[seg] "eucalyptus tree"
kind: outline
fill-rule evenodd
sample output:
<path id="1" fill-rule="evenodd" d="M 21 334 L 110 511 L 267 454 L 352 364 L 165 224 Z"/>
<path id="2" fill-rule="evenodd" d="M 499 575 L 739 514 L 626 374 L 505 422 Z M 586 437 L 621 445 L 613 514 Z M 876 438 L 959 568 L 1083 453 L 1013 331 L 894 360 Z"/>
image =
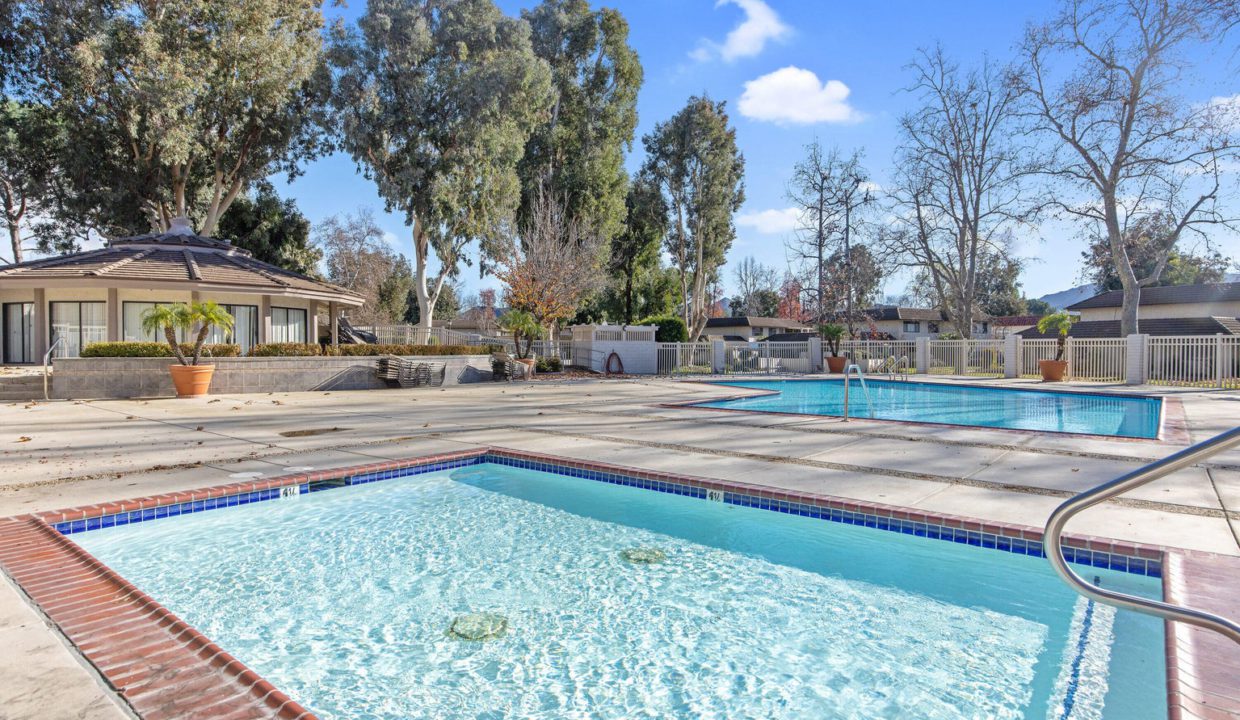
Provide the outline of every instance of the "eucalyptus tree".
<path id="1" fill-rule="evenodd" d="M 23 261 L 25 251 L 31 247 L 26 231 L 32 217 L 45 214 L 50 208 L 50 188 L 56 168 L 55 161 L 63 141 L 61 127 L 49 110 L 41 105 L 14 100 L 0 99 L 0 224 L 6 229 L 9 240 L 9 252 L 0 251 L 0 263 L 8 262 L 19 263 Z"/>
<path id="2" fill-rule="evenodd" d="M 667 206 L 658 185 L 649 175 L 639 174 L 628 188 L 625 203 L 625 216 L 622 230 L 611 238 L 610 245 L 609 270 L 622 281 L 623 319 L 626 324 L 634 322 L 634 288 L 636 280 L 643 271 L 658 270 L 660 263 L 660 248 L 667 229 Z"/>
<path id="3" fill-rule="evenodd" d="M 735 236 L 733 216 L 744 201 L 743 173 L 744 160 L 736 144 L 735 129 L 730 126 L 725 102 L 715 102 L 704 96 L 695 96 L 673 117 L 657 125 L 643 140 L 647 156 L 644 168 L 663 194 L 669 210 L 669 224 L 664 246 L 671 255 L 680 281 L 682 316 L 691 339 L 699 337 L 706 324 L 710 302 L 709 285 L 717 276 Z"/>
<path id="4" fill-rule="evenodd" d="M 786 194 L 798 211 L 798 224 L 795 235 L 786 243 L 790 258 L 808 282 L 805 288 L 811 298 L 818 324 L 842 319 L 854 335 L 859 318 L 855 304 L 853 248 L 867 212 L 876 201 L 868 173 L 862 163 L 863 152 L 859 150 L 845 156 L 835 147 L 825 154 L 819 142 L 815 141 L 806 147 L 806 155 L 796 166 Z"/>
<path id="5" fill-rule="evenodd" d="M 620 232 L 624 223 L 627 175 L 623 166 L 625 153 L 632 145 L 637 120 L 636 101 L 644 74 L 636 52 L 628 45 L 628 23 L 618 11 L 606 8 L 592 10 L 587 0 L 546 0 L 521 14 L 531 27 L 533 52 L 549 64 L 552 78 L 552 99 L 549 111 L 534 128 L 526 145 L 520 168 L 522 185 L 521 224 L 530 224 L 542 193 L 560 199 L 568 219 L 598 233 L 606 241 Z"/>
<path id="6" fill-rule="evenodd" d="M 876 244 L 892 265 L 924 272 L 935 297 L 942 298 L 942 310 L 965 338 L 969 337 L 978 311 L 979 274 L 988 255 L 1006 252 L 1014 230 L 1034 218 L 1040 206 L 1030 187 L 1031 166 L 1022 135 L 1016 132 L 1016 91 L 1004 73 L 986 63 L 976 69 L 962 70 L 938 48 L 923 52 L 910 66 L 916 78 L 910 89 L 919 98 L 918 107 L 901 118 L 901 141 L 897 151 L 895 180 L 890 194 L 893 225 L 880 234 Z"/>
<path id="7" fill-rule="evenodd" d="M 550 71 L 533 52 L 527 23 L 504 15 L 490 0 L 371 0 L 355 29 L 339 28 L 334 35 L 331 54 L 336 73 L 333 98 L 341 145 L 376 186 L 389 211 L 400 211 L 411 231 L 415 256 L 415 287 L 421 328 L 432 327 L 435 304 L 445 282 L 457 276 L 470 242 L 479 241 L 483 260 L 494 256 L 516 212 L 521 188 L 517 167 L 533 127 L 550 105 Z M 432 252 L 441 266 L 433 283 L 428 268 Z"/>
<path id="8" fill-rule="evenodd" d="M 127 1 L 48 0 L 30 5 L 30 41 L 38 44 L 34 93 L 58 112 L 69 140 L 64 169 L 78 208 L 99 213 L 103 224 L 123 232 L 135 216 L 144 218 L 152 229 L 166 229 L 174 215 L 193 216 L 204 234 L 211 234 L 228 206 L 255 181 L 281 169 L 295 172 L 298 162 L 324 148 L 316 120 L 321 99 L 314 91 L 316 78 L 322 79 L 322 17 L 317 0 L 248 0 L 244 3 L 209 0 Z"/>
<path id="9" fill-rule="evenodd" d="M 1177 242 L 1188 231 L 1206 237 L 1206 226 L 1235 225 L 1235 215 L 1228 215 L 1222 203 L 1230 193 L 1222 187 L 1226 163 L 1237 157 L 1239 124 L 1226 104 L 1186 102 L 1174 89 L 1189 67 L 1186 58 L 1197 47 L 1221 44 L 1240 19 L 1236 3 L 1217 0 L 1067 0 L 1057 18 L 1029 29 L 1021 48 L 1023 64 L 1012 80 L 1023 93 L 1032 129 L 1047 140 L 1048 171 L 1058 183 L 1055 206 L 1090 226 L 1092 233 L 1105 237 L 1111 260 L 1123 290 L 1121 333 L 1137 333 L 1141 287 L 1157 282 Z M 1138 228 L 1153 221 L 1166 226 L 1152 252 L 1154 261 L 1147 271 L 1135 265 L 1127 242 Z"/>

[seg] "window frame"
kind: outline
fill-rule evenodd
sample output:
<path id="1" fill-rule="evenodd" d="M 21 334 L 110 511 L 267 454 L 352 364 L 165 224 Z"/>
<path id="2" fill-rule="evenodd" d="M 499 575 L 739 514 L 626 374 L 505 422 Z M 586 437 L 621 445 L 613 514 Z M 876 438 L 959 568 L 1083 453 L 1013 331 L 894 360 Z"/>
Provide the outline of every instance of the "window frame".
<path id="1" fill-rule="evenodd" d="M 903 332 L 919 334 L 921 331 L 921 322 L 912 320 L 903 320 Z"/>
<path id="2" fill-rule="evenodd" d="M 283 342 L 287 343 L 294 342 L 309 343 L 309 312 L 306 308 L 302 308 L 283 306 L 273 306 L 270 307 L 271 315 L 271 333 L 274 337 L 276 328 L 275 317 L 276 310 L 280 310 L 286 312 L 286 322 L 282 325 L 286 326 L 290 325 L 287 321 L 289 312 L 296 312 L 301 313 L 302 320 L 300 324 L 302 329 L 302 339 L 299 341 L 295 340 L 283 339 L 278 340 L 273 337 L 269 338 L 269 342 Z"/>
<path id="3" fill-rule="evenodd" d="M 55 322 L 57 305 L 78 305 L 77 316 L 77 355 L 53 354 L 56 358 L 73 357 L 80 357 L 80 353 L 86 345 L 85 338 L 83 334 L 82 313 L 82 305 L 98 305 L 103 306 L 104 329 L 104 340 L 107 340 L 107 302 L 102 300 L 63 300 L 59 301 L 48 301 L 48 329 L 49 347 L 56 342 Z"/>

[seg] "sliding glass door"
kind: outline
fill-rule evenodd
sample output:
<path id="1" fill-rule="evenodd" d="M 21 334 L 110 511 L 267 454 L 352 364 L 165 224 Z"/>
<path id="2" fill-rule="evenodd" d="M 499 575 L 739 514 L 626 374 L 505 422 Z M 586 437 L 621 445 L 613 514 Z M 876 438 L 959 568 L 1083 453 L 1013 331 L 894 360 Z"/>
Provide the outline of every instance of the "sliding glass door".
<path id="1" fill-rule="evenodd" d="M 92 343 L 106 341 L 107 335 L 105 302 L 51 302 L 51 343 L 61 342 L 55 347 L 54 357 L 79 357 L 82 349 Z"/>
<path id="2" fill-rule="evenodd" d="M 33 362 L 32 353 L 32 333 L 33 303 L 5 303 L 0 314 L 0 348 L 2 355 L 0 359 L 6 364 L 20 364 Z"/>

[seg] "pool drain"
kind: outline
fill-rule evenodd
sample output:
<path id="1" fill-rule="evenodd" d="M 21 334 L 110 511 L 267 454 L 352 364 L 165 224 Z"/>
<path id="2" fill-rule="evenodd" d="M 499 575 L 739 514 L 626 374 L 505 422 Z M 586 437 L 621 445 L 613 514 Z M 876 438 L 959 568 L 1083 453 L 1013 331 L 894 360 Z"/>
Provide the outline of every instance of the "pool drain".
<path id="1" fill-rule="evenodd" d="M 482 641 L 502 637 L 508 629 L 508 621 L 504 616 L 493 613 L 469 613 L 456 618 L 450 627 L 449 634 L 458 638 L 473 641 Z"/>
<path id="2" fill-rule="evenodd" d="M 625 549 L 620 552 L 621 557 L 626 561 L 632 564 L 654 564 L 664 562 L 667 556 L 665 552 L 656 548 L 648 548 L 638 547 Z"/>

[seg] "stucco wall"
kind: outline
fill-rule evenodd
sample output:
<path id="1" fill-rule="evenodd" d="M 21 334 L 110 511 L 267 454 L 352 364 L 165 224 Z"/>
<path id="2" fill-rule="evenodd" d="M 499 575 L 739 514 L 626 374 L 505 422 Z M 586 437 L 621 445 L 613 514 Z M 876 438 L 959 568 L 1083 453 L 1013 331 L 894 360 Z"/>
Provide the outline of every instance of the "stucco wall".
<path id="1" fill-rule="evenodd" d="M 211 394 L 222 394 L 371 389 L 387 389 L 387 384 L 375 376 L 376 357 L 293 357 L 289 358 L 220 358 L 215 360 L 216 370 L 211 387 Z M 171 396 L 175 393 L 167 367 L 176 360 L 165 358 L 65 358 L 54 361 L 52 397 L 63 399 L 117 398 Z M 411 358 L 417 360 L 447 362 L 444 385 L 491 381 L 490 357 L 485 355 Z"/>

